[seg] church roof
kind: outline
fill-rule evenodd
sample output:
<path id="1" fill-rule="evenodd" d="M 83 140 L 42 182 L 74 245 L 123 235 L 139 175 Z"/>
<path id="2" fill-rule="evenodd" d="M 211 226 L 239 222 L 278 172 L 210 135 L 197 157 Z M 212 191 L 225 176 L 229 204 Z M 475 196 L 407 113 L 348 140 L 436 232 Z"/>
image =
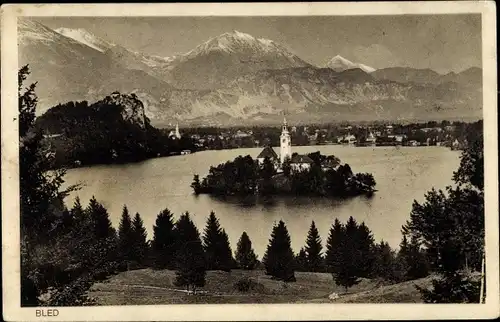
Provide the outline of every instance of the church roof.
<path id="1" fill-rule="evenodd" d="M 306 163 L 311 164 L 315 162 L 312 159 L 306 155 L 300 155 L 296 154 L 298 155 L 293 155 L 291 159 L 291 163 L 298 163 L 302 164 Z"/>
<path id="2" fill-rule="evenodd" d="M 278 157 L 278 156 L 274 150 L 270 147 L 269 146 L 265 148 L 264 148 L 258 156 L 257 159 L 263 158 L 267 157 L 271 159 L 277 159 Z"/>

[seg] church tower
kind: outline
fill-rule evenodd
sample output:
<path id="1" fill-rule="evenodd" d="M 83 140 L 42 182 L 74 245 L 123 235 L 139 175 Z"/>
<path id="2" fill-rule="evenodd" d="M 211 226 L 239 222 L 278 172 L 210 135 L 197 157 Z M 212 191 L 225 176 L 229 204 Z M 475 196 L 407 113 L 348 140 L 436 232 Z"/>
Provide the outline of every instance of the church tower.
<path id="1" fill-rule="evenodd" d="M 286 157 L 291 158 L 291 139 L 287 126 L 286 118 L 284 118 L 284 121 L 282 131 L 280 138 L 280 159 L 282 165 Z"/>
<path id="2" fill-rule="evenodd" d="M 176 123 L 175 133 L 175 137 L 178 139 L 182 138 L 181 137 L 179 129 L 178 123 Z"/>

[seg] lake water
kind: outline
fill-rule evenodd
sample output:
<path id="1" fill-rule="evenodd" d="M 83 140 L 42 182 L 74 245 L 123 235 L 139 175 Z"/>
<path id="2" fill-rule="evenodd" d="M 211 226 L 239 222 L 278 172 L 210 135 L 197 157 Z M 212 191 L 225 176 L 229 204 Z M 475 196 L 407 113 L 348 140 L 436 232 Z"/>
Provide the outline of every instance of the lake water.
<path id="1" fill-rule="evenodd" d="M 237 155 L 251 155 L 254 159 L 263 149 L 259 148 L 196 152 L 195 154 L 152 159 L 135 164 L 94 166 L 69 170 L 65 178 L 67 184 L 83 183 L 82 189 L 69 196 L 67 202 L 69 207 L 77 194 L 85 207 L 93 194 L 107 208 L 114 226 L 118 227 L 123 205 L 126 204 L 132 214 L 140 213 L 150 236 L 157 214 L 167 206 L 177 219 L 182 212 L 189 211 L 201 234 L 210 211 L 214 211 L 228 234 L 233 251 L 242 232 L 247 231 L 257 255 L 261 260 L 269 239 L 273 223 L 283 219 L 290 232 L 293 250 L 297 252 L 304 244 L 311 221 L 315 221 L 324 244 L 335 217 L 344 222 L 352 215 L 359 222 L 364 221 L 372 231 L 376 241 L 385 240 L 393 247 L 397 247 L 401 239 L 400 229 L 409 217 L 413 200 L 423 201 L 425 192 L 433 187 L 442 188 L 452 183 L 452 173 L 458 168 L 460 153 L 443 147 L 355 147 L 332 145 L 321 146 L 293 147 L 293 152 L 306 153 L 318 151 L 327 155 L 333 154 L 352 167 L 353 172 L 371 172 L 375 179 L 377 192 L 370 198 L 362 196 L 346 200 L 332 200 L 321 198 L 276 198 L 262 202 L 253 200 L 219 200 L 207 195 L 194 196 L 190 187 L 194 174 L 206 175 L 210 166 L 234 159 Z"/>

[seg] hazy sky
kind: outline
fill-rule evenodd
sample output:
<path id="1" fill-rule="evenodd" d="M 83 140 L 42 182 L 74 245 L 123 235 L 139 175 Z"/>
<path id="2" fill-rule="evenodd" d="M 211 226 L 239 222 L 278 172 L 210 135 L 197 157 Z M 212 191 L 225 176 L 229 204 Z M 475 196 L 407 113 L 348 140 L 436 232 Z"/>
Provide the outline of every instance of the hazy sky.
<path id="1" fill-rule="evenodd" d="M 80 17 L 62 18 L 38 18 L 34 19 L 53 29 L 61 27 L 76 28 L 83 28 L 104 39 L 114 42 L 130 49 L 154 55 L 167 56 L 186 52 L 210 38 L 229 31 L 236 30 L 247 33 L 259 38 L 268 38 L 285 45 L 302 58 L 311 63 L 322 66 L 332 57 L 339 54 L 350 60 L 378 68 L 394 66 L 406 66 L 418 68 L 430 68 L 439 72 L 460 71 L 473 66 L 481 67 L 481 16 L 477 15 L 373 16 L 266 17 L 199 17 L 125 18 L 84 18 Z"/>

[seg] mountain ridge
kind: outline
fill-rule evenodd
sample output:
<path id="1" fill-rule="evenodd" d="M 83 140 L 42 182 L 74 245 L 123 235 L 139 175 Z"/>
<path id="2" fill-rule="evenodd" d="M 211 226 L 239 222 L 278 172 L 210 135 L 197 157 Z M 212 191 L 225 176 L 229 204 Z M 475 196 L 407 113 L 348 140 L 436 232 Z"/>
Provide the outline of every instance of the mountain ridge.
<path id="1" fill-rule="evenodd" d="M 37 22 L 20 22 L 19 61 L 21 65 L 29 63 L 33 73 L 30 78 L 39 82 L 40 105 L 46 108 L 67 101 L 97 101 L 115 91 L 136 94 L 144 103 L 147 116 L 156 124 L 174 121 L 196 124 L 240 124 L 276 122 L 284 110 L 310 121 L 362 119 L 366 120 L 421 118 L 450 116 L 481 117 L 481 70 L 472 68 L 462 72 L 443 75 L 433 71 L 400 67 L 379 69 L 369 73 L 361 68 L 348 69 L 338 72 L 330 68 L 317 67 L 303 60 L 286 47 L 271 40 L 254 37 L 239 31 L 228 32 L 208 40 L 184 54 L 173 57 L 151 56 L 114 44 L 101 51 L 62 35 Z M 93 43 L 93 37 L 82 39 Z"/>

